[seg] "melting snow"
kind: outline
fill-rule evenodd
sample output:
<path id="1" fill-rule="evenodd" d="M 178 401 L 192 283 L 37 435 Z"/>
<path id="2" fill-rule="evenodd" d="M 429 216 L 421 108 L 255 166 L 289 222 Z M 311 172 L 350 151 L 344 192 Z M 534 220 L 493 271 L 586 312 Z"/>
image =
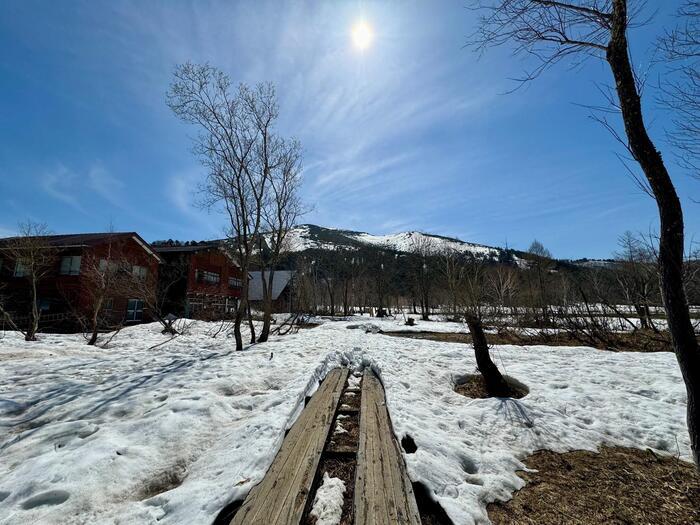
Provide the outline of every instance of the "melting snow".
<path id="1" fill-rule="evenodd" d="M 342 516 L 342 509 L 344 502 L 344 495 L 346 488 L 344 482 L 338 478 L 332 478 L 325 471 L 322 485 L 318 488 L 311 512 L 311 516 L 317 518 L 316 525 L 335 525 L 339 524 Z"/>
<path id="2" fill-rule="evenodd" d="M 346 329 L 351 319 L 273 339 L 242 352 L 232 351 L 234 341 L 216 332 L 219 324 L 196 322 L 189 332 L 165 344 L 157 324 L 125 328 L 107 349 L 87 347 L 80 335 L 41 335 L 37 343 L 26 343 L 15 333 L 0 334 L 0 523 L 91 523 L 150 524 L 211 523 L 224 505 L 244 497 L 262 478 L 289 428 L 326 373 L 335 366 L 350 366 L 357 372 L 368 366 L 381 376 L 394 429 L 399 439 L 410 434 L 418 451 L 405 456 L 410 479 L 424 483 L 456 524 L 486 523 L 485 503 L 507 498 L 524 483 L 515 473 L 524 466 L 521 461 L 535 450 L 595 449 L 603 443 L 652 449 L 690 460 L 690 449 L 685 420 L 686 393 L 673 353 L 611 353 L 583 347 L 493 346 L 494 359 L 507 373 L 529 386 L 530 393 L 521 400 L 469 399 L 454 393 L 453 382 L 476 369 L 471 345 L 398 338 Z M 463 325 L 451 323 L 453 331 L 463 330 Z M 379 327 L 390 321 L 371 319 Z M 434 323 L 446 331 L 449 323 Z"/>

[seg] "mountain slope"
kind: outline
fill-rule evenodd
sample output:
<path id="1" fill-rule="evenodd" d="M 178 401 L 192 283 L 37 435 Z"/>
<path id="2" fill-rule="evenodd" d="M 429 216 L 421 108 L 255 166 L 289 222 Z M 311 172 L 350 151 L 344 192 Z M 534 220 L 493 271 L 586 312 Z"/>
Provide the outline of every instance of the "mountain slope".
<path id="1" fill-rule="evenodd" d="M 363 232 L 326 228 L 309 224 L 295 226 L 288 234 L 287 241 L 291 252 L 301 252 L 313 249 L 333 250 L 340 249 L 357 249 L 363 247 L 373 247 L 407 253 L 416 252 L 418 246 L 425 247 L 429 252 L 436 254 L 446 250 L 452 250 L 462 253 L 469 253 L 479 257 L 498 258 L 504 250 L 497 248 L 462 241 L 458 239 L 412 231 L 386 235 L 374 235 Z"/>

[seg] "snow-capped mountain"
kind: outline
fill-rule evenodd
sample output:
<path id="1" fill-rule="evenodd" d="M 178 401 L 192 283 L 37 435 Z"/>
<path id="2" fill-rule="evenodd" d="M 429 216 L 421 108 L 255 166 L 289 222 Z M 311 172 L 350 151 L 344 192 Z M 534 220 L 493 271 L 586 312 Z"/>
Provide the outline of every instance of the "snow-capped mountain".
<path id="1" fill-rule="evenodd" d="M 355 249 L 372 246 L 377 248 L 407 253 L 414 253 L 418 251 L 425 251 L 436 254 L 441 253 L 446 250 L 452 250 L 463 253 L 470 253 L 476 256 L 490 258 L 498 258 L 503 249 L 466 242 L 458 239 L 413 231 L 384 235 L 373 235 L 369 233 L 327 228 L 309 224 L 295 226 L 288 234 L 287 241 L 290 252 L 300 252 L 312 249 L 334 250 L 339 249 Z"/>

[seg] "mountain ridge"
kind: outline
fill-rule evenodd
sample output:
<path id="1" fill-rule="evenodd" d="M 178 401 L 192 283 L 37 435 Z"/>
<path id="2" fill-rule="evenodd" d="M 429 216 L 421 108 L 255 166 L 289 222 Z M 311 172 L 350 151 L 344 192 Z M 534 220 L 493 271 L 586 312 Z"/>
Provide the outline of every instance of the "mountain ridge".
<path id="1" fill-rule="evenodd" d="M 436 254 L 446 250 L 452 250 L 477 256 L 489 258 L 497 258 L 507 251 L 506 249 L 461 240 L 457 238 L 417 231 L 408 231 L 383 235 L 377 235 L 359 231 L 324 227 L 312 224 L 302 224 L 294 227 L 287 235 L 287 240 L 289 251 L 297 253 L 313 249 L 321 249 L 332 250 L 345 248 L 354 249 L 365 247 L 372 247 L 404 253 L 413 253 L 420 247 Z"/>

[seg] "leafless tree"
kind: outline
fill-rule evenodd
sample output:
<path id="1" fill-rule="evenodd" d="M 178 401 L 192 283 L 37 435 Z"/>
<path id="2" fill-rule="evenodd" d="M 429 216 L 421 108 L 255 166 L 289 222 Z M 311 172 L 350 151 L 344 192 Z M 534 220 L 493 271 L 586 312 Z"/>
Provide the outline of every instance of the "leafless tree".
<path id="1" fill-rule="evenodd" d="M 82 257 L 80 267 L 82 287 L 81 293 L 82 303 L 78 305 L 78 298 L 70 296 L 72 290 L 62 290 L 78 321 L 83 327 L 88 336 L 88 345 L 95 345 L 97 341 L 100 330 L 109 329 L 115 330 L 123 322 L 112 323 L 110 298 L 115 292 L 123 290 L 128 286 L 131 276 L 125 271 L 126 261 L 124 250 L 124 240 L 109 241 L 103 253 L 90 252 Z"/>
<path id="2" fill-rule="evenodd" d="M 496 305 L 502 308 L 511 306 L 518 288 L 518 279 L 517 270 L 504 264 L 498 264 L 488 272 L 488 286 L 491 298 Z"/>
<path id="3" fill-rule="evenodd" d="M 658 289 L 658 274 L 653 251 L 646 246 L 643 241 L 628 231 L 621 236 L 618 242 L 620 249 L 615 255 L 617 262 L 614 268 L 615 278 L 628 304 L 633 306 L 640 320 L 641 329 L 651 329 L 657 332 L 651 313 L 651 306 Z"/>
<path id="4" fill-rule="evenodd" d="M 281 139 L 273 143 L 274 151 L 267 155 L 275 159 L 271 162 L 270 186 L 263 208 L 263 221 L 266 232 L 264 246 L 261 238 L 259 250 L 263 297 L 263 325 L 258 341 L 263 342 L 268 341 L 272 315 L 272 297 L 275 269 L 280 260 L 280 256 L 289 249 L 287 241 L 287 234 L 305 211 L 299 195 L 301 183 L 301 145 L 297 140 L 286 141 Z"/>
<path id="5" fill-rule="evenodd" d="M 547 326 L 550 322 L 550 299 L 548 289 L 548 275 L 551 268 L 552 254 L 542 243 L 535 239 L 529 247 L 528 252 L 531 256 L 529 262 L 529 271 L 527 275 L 527 280 L 530 293 L 530 297 L 534 311 L 534 317 L 538 326 L 543 327 Z"/>
<path id="6" fill-rule="evenodd" d="M 686 0 L 678 11 L 680 21 L 677 27 L 667 32 L 660 45 L 663 57 L 670 66 L 670 73 L 661 85 L 661 101 L 665 106 L 673 111 L 673 127 L 668 134 L 668 138 L 675 148 L 682 165 L 692 170 L 694 176 L 698 179 L 698 161 L 700 154 L 700 0 Z"/>
<path id="7" fill-rule="evenodd" d="M 418 257 L 413 257 L 413 269 L 412 274 L 416 291 L 419 299 L 421 311 L 421 318 L 424 320 L 429 320 L 431 305 L 432 295 L 431 295 L 435 280 L 432 259 L 438 255 L 438 248 L 434 242 L 429 236 L 418 233 L 411 240 L 410 252 Z"/>
<path id="8" fill-rule="evenodd" d="M 168 104 L 178 117 L 197 126 L 200 132 L 195 141 L 195 152 L 209 172 L 204 189 L 205 204 L 211 207 L 221 206 L 231 223 L 227 233 L 237 255 L 243 275 L 247 276 L 261 235 L 264 218 L 264 207 L 271 185 L 270 180 L 284 158 L 278 154 L 284 141 L 273 131 L 278 115 L 278 106 L 274 88 L 270 83 L 259 84 L 252 88 L 242 84 L 234 91 L 228 76 L 212 66 L 187 63 L 177 67 L 167 98 Z M 249 280 L 244 276 L 241 297 L 234 318 L 234 334 L 237 350 L 243 350 L 241 325 L 248 308 Z"/>
<path id="9" fill-rule="evenodd" d="M 483 13 L 478 30 L 471 43 L 479 50 L 512 42 L 516 50 L 534 56 L 538 62 L 528 79 L 533 78 L 549 66 L 566 58 L 591 56 L 606 61 L 614 79 L 614 107 L 622 117 L 624 136 L 615 135 L 643 171 L 649 193 L 656 199 L 660 222 L 658 260 L 663 299 L 673 346 L 687 389 L 687 419 L 691 444 L 696 465 L 700 466 L 700 353 L 690 316 L 684 285 L 684 224 L 681 204 L 663 158 L 648 134 L 642 110 L 639 80 L 632 67 L 627 34 L 630 26 L 641 12 L 645 2 L 635 2 L 630 9 L 627 0 L 494 0 L 477 4 Z M 604 117 L 601 121 L 614 134 L 614 129 Z"/>
<path id="10" fill-rule="evenodd" d="M 463 254 L 453 248 L 447 246 L 440 252 L 440 266 L 442 275 L 443 275 L 449 298 L 452 316 L 456 317 L 459 308 L 460 298 L 460 291 L 462 288 L 464 280 L 464 259 Z"/>
<path id="11" fill-rule="evenodd" d="M 39 306 L 39 285 L 55 268 L 57 261 L 57 250 L 51 246 L 47 238 L 50 232 L 46 224 L 28 221 L 19 225 L 18 235 L 5 241 L 2 247 L 2 251 L 6 258 L 14 264 L 14 276 L 25 279 L 28 284 L 29 293 L 28 316 L 26 327 L 22 332 L 26 341 L 34 341 L 39 327 L 41 312 Z M 8 313 L 4 312 L 3 316 L 9 321 Z"/>

